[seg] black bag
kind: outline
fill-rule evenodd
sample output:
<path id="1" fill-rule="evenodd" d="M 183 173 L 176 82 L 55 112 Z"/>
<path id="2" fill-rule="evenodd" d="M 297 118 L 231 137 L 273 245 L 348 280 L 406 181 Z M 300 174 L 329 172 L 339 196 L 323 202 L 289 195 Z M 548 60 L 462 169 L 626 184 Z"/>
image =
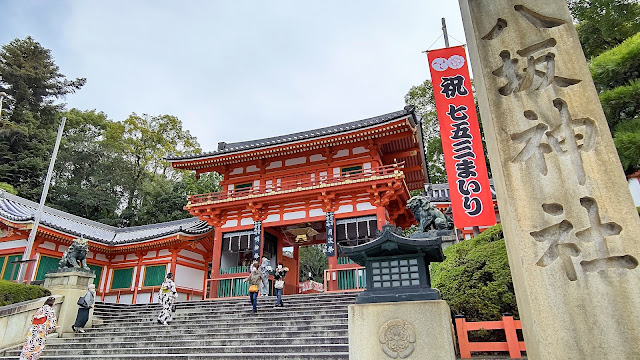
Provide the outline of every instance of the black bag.
<path id="1" fill-rule="evenodd" d="M 175 312 L 176 310 L 176 305 L 175 304 L 171 306 L 171 312 Z"/>
<path id="2" fill-rule="evenodd" d="M 79 298 L 77 304 L 78 305 L 84 308 L 89 308 L 89 306 L 86 301 L 84 296 L 83 296 Z"/>

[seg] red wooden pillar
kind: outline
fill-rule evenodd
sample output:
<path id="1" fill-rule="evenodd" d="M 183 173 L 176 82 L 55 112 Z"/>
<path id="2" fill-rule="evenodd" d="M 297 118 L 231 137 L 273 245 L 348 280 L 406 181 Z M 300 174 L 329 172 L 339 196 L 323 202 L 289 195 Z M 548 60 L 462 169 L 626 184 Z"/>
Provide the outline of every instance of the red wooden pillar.
<path id="1" fill-rule="evenodd" d="M 376 207 L 376 211 L 377 225 L 379 230 L 382 230 L 382 226 L 387 224 L 386 211 L 384 207 L 382 206 L 378 206 Z"/>
<path id="2" fill-rule="evenodd" d="M 180 250 L 177 248 L 172 248 L 171 251 L 172 254 L 170 267 L 170 271 L 174 276 L 175 279 L 175 275 L 177 263 L 177 257 Z"/>
<path id="3" fill-rule="evenodd" d="M 222 233 L 221 226 L 216 226 L 214 232 L 213 245 L 212 264 L 212 268 L 211 272 L 210 279 L 216 279 L 220 274 L 221 259 L 222 245 Z M 218 293 L 217 282 L 215 281 L 209 281 L 210 290 L 209 291 L 209 298 L 216 298 Z"/>
<path id="4" fill-rule="evenodd" d="M 136 269 L 136 274 L 134 284 L 134 291 L 132 299 L 132 304 L 136 304 L 140 278 L 142 265 L 142 261 L 145 254 L 141 253 L 136 254 L 138 257 L 138 263 Z"/>

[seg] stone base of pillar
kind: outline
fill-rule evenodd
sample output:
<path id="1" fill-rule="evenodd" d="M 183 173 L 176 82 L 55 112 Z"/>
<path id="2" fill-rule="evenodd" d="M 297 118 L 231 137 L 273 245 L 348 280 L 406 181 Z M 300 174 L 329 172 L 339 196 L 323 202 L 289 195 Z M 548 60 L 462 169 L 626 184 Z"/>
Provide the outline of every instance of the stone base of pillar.
<path id="1" fill-rule="evenodd" d="M 88 285 L 93 282 L 95 275 L 92 273 L 81 271 L 68 271 L 66 272 L 50 273 L 45 275 L 45 281 L 43 287 L 51 291 L 52 295 L 60 295 L 64 296 L 64 302 L 61 304 L 59 312 L 56 314 L 58 321 L 57 323 L 59 327 L 58 332 L 61 337 L 63 333 L 73 332 L 72 326 L 75 322 L 79 306 L 77 303 L 78 299 L 86 294 Z M 89 318 L 85 328 L 91 327 L 93 314 L 93 309 L 90 309 Z"/>
<path id="2" fill-rule="evenodd" d="M 443 300 L 432 300 L 428 301 L 417 301 L 350 305 L 348 310 L 349 354 L 349 360 L 396 359 L 423 360 L 455 360 L 455 341 L 449 305 Z"/>

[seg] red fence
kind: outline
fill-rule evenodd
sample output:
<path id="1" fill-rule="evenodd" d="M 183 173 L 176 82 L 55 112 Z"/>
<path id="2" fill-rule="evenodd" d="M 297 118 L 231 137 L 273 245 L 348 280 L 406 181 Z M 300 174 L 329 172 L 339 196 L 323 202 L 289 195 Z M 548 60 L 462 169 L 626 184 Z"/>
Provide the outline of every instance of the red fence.
<path id="1" fill-rule="evenodd" d="M 503 316 L 501 321 L 467 322 L 464 316 L 456 316 L 455 320 L 461 359 L 471 359 L 471 352 L 489 352 L 500 351 L 509 352 L 511 359 L 517 359 L 521 358 L 521 352 L 526 351 L 524 341 L 519 341 L 517 335 L 516 329 L 522 329 L 521 320 L 513 320 L 513 316 Z M 500 329 L 505 330 L 506 342 L 469 342 L 468 335 L 468 331 L 487 330 L 495 330 Z"/>

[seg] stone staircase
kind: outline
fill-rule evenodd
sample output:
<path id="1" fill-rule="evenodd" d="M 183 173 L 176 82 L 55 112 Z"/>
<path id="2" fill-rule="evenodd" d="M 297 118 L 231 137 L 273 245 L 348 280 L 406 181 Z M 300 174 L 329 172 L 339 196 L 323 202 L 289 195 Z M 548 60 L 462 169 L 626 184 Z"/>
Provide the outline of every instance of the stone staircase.
<path id="1" fill-rule="evenodd" d="M 274 308 L 275 297 L 259 298 L 258 313 L 253 315 L 248 297 L 242 298 L 177 303 L 177 311 L 173 322 L 168 326 L 157 324 L 156 319 L 160 308 L 159 304 L 128 305 L 100 303 L 96 304 L 94 318 L 100 322 L 82 334 L 65 334 L 65 338 L 49 338 L 41 359 L 194 359 L 220 359 L 271 360 L 277 359 L 332 360 L 348 359 L 348 321 L 347 305 L 355 303 L 355 293 L 340 294 L 292 295 L 283 297 L 285 307 Z M 1 359 L 15 359 L 19 357 L 19 350 L 8 350 Z"/>

